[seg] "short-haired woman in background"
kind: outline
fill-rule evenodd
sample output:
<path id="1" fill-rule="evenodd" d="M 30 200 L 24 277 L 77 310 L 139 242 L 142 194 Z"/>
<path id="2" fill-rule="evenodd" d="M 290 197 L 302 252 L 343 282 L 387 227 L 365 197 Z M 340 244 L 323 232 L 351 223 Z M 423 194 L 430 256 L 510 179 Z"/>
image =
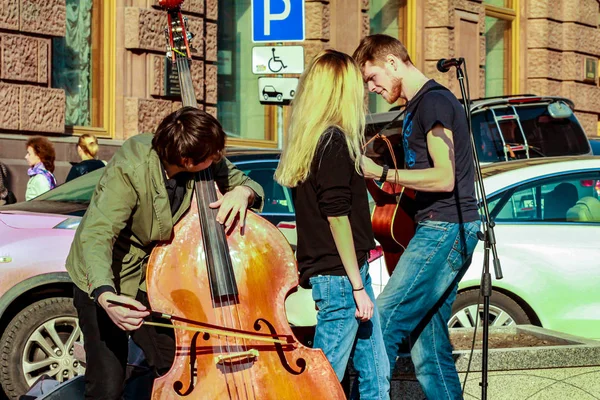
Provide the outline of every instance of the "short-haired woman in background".
<path id="1" fill-rule="evenodd" d="M 55 152 L 53 144 L 47 138 L 40 136 L 35 136 L 26 141 L 26 147 L 27 151 L 25 158 L 30 167 L 27 172 L 30 177 L 27 185 L 26 194 L 26 200 L 30 200 L 52 189 L 56 186 L 56 180 L 53 174 L 54 170 Z"/>

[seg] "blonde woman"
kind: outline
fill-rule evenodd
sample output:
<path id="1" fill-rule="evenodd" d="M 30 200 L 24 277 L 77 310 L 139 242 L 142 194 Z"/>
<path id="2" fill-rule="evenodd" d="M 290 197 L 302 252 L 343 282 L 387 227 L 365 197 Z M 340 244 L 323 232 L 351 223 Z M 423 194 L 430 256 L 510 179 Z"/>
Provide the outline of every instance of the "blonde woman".
<path id="1" fill-rule="evenodd" d="M 79 156 L 82 161 L 73 165 L 66 179 L 66 182 L 105 166 L 104 162 L 96 158 L 99 147 L 97 138 L 91 134 L 84 134 L 78 139 L 77 150 Z"/>
<path id="2" fill-rule="evenodd" d="M 360 399 L 389 399 L 389 369 L 367 263 L 368 253 L 374 246 L 365 181 L 360 174 L 359 160 L 365 125 L 364 88 L 361 73 L 355 62 L 347 54 L 327 49 L 316 56 L 300 80 L 297 94 L 292 104 L 288 140 L 275 176 L 279 183 L 293 189 L 296 210 L 298 241 L 297 256 L 301 287 L 312 288 L 312 295 L 318 309 L 314 347 L 322 349 L 341 382 L 351 354 L 359 376 L 351 394 L 353 398 L 360 392 Z"/>

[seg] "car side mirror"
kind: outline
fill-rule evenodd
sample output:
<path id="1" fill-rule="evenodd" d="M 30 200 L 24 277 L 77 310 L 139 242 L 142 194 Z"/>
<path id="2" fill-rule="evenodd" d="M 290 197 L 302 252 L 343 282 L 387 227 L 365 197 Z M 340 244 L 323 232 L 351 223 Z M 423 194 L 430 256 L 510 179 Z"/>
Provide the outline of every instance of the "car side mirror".
<path id="1" fill-rule="evenodd" d="M 557 101 L 548 105 L 547 110 L 551 117 L 557 119 L 569 118 L 573 114 L 573 110 L 566 103 L 562 101 Z"/>

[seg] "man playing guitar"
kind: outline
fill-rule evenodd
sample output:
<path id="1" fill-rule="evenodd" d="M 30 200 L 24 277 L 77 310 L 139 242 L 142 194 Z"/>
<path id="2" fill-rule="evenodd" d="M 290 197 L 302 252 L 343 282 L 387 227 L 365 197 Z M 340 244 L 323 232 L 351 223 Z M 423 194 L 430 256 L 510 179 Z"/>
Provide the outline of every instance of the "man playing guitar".
<path id="1" fill-rule="evenodd" d="M 361 68 L 364 80 L 369 90 L 380 95 L 392 105 L 401 98 L 407 101 L 406 112 L 403 123 L 403 142 L 406 169 L 397 170 L 379 166 L 366 157 L 362 157 L 362 167 L 365 178 L 395 183 L 416 190 L 416 232 L 402 256 L 384 290 L 377 299 L 385 345 L 392 370 L 395 365 L 401 342 L 408 339 L 417 377 L 428 399 L 462 399 L 460 383 L 453 360 L 447 325 L 456 295 L 458 283 L 470 264 L 480 226 L 474 187 L 474 167 L 467 122 L 461 105 L 452 93 L 427 77 L 414 66 L 403 44 L 396 39 L 385 35 L 372 35 L 363 39 L 353 56 Z"/>

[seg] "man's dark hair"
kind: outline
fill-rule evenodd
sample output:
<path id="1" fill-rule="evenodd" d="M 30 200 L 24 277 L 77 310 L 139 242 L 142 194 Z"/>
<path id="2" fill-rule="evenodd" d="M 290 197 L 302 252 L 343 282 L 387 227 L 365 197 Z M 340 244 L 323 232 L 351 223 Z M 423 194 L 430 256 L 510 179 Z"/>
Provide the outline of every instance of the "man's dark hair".
<path id="1" fill-rule="evenodd" d="M 215 160 L 220 159 L 225 145 L 225 134 L 221 125 L 216 118 L 206 112 L 193 107 L 184 107 L 167 116 L 160 124 L 155 133 L 152 143 L 152 147 L 158 154 L 161 160 L 170 164 L 183 167 L 183 158 L 189 158 L 195 166 L 213 156 Z"/>

